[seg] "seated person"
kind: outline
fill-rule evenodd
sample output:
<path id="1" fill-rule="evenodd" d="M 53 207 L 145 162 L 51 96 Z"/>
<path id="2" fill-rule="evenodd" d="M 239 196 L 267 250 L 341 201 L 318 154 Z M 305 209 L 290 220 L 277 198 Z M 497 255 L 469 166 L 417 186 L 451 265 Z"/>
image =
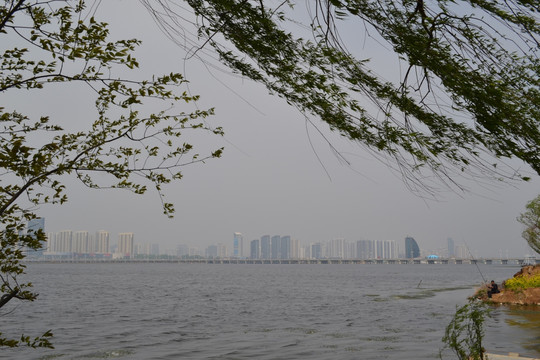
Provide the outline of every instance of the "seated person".
<path id="1" fill-rule="evenodd" d="M 488 285 L 488 293 L 487 291 L 488 298 L 491 298 L 493 293 L 494 294 L 495 294 L 500 292 L 498 288 L 498 285 L 492 280 L 490 285 Z"/>

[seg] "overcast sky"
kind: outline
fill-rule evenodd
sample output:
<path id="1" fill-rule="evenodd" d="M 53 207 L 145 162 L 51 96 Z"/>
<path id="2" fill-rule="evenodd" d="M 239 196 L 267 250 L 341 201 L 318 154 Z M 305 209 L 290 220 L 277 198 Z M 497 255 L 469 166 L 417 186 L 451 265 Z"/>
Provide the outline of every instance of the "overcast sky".
<path id="1" fill-rule="evenodd" d="M 183 52 L 160 32 L 142 6 L 134 1 L 117 1 L 102 2 L 95 17 L 108 19 L 114 36 L 140 38 L 144 43 L 138 55 L 142 72 L 161 74 L 173 71 L 186 72 L 192 93 L 201 95 L 200 108 L 215 107 L 217 113 L 209 121 L 212 125 L 224 127 L 225 138 L 206 137 L 196 140 L 216 147 L 225 146 L 223 158 L 184 168 L 184 179 L 167 188 L 168 200 L 175 203 L 177 211 L 174 219 L 167 219 L 161 212 L 161 202 L 153 191 L 141 197 L 122 191 L 95 191 L 84 188 L 70 181 L 70 202 L 62 207 L 41 207 L 40 214 L 46 218 L 46 232 L 65 230 L 108 230 L 114 243 L 119 232 L 135 232 L 135 242 L 159 243 L 162 251 L 183 243 L 203 249 L 209 245 L 223 242 L 232 248 L 233 232 L 242 232 L 246 243 L 263 235 L 289 235 L 305 244 L 339 238 L 353 240 L 397 240 L 403 249 L 405 236 L 413 236 L 423 250 L 444 248 L 448 237 L 453 238 L 456 244 L 466 243 L 475 256 L 522 256 L 529 251 L 521 237 L 521 226 L 516 220 L 526 203 L 540 193 L 540 181 L 536 175 L 531 182 L 514 185 L 493 184 L 488 187 L 470 183 L 470 193 L 441 192 L 437 201 L 424 199 L 411 193 L 399 177 L 358 146 L 332 133 L 320 122 L 315 123 L 352 165 L 345 165 L 311 126 L 307 126 L 303 116 L 280 99 L 270 96 L 262 86 L 223 74 L 210 75 L 196 59 L 185 63 Z M 42 94 L 41 102 L 32 102 L 35 111 L 61 112 L 63 118 L 90 121 L 79 107 L 71 106 L 77 93 L 68 91 Z M 94 100 L 89 100 L 90 110 Z"/>

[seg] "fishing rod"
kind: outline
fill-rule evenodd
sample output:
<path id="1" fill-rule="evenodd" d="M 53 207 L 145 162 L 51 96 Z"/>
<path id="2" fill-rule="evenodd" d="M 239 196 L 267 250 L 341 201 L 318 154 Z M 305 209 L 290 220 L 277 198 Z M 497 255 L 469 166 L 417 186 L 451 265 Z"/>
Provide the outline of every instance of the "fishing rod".
<path id="1" fill-rule="evenodd" d="M 485 284 L 487 281 L 483 275 L 478 265 L 478 263 L 476 259 L 475 259 L 465 241 L 464 242 L 465 246 L 477 268 L 477 269 L 481 276 Z"/>

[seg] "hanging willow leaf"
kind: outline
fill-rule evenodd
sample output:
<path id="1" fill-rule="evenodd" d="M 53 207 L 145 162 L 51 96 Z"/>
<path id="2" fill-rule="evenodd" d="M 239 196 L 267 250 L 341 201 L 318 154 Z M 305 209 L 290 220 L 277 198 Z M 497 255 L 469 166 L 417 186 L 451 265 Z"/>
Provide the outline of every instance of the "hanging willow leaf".
<path id="1" fill-rule="evenodd" d="M 459 178 L 507 180 L 528 180 L 530 169 L 540 175 L 540 96 L 539 85 L 540 63 L 538 56 L 540 49 L 539 3 L 530 1 L 424 0 L 303 0 L 268 1 L 264 0 L 141 0 L 154 16 L 166 34 L 193 55 L 210 62 L 204 55 L 210 47 L 232 71 L 265 85 L 271 94 L 278 95 L 307 115 L 316 117 L 344 136 L 362 145 L 379 157 L 392 160 L 412 189 L 429 190 L 428 179 L 435 177 L 450 188 L 461 188 Z M 376 67 L 378 60 L 384 61 L 393 56 L 402 76 L 393 79 Z M 384 52 L 370 52 L 379 58 L 365 56 L 365 42 L 379 46 Z M 522 172 L 507 164 L 509 159 L 518 159 L 524 163 Z M 187 10 L 196 17 L 192 23 L 188 23 Z M 195 32 L 199 38 L 190 37 Z"/>

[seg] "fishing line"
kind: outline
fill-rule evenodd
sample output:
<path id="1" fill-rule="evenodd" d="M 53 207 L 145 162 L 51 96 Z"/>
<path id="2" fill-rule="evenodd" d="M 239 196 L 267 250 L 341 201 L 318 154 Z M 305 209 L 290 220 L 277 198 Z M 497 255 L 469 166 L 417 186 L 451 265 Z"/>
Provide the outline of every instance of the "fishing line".
<path id="1" fill-rule="evenodd" d="M 472 254 L 467 245 L 465 241 L 464 242 L 465 246 L 471 257 L 475 264 L 477 269 L 481 276 L 485 284 L 487 281 L 483 275 L 478 265 L 478 263 L 477 261 Z"/>

